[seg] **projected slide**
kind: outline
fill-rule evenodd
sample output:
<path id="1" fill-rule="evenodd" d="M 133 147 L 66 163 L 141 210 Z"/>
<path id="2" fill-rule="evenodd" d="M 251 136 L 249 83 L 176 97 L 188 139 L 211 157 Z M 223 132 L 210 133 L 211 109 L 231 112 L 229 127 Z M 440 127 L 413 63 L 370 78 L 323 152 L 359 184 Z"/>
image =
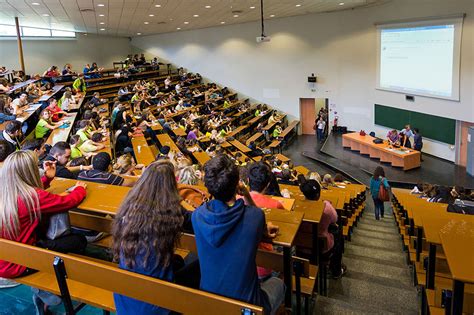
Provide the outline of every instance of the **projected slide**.
<path id="1" fill-rule="evenodd" d="M 455 65 L 455 25 L 437 25 L 431 26 L 380 29 L 380 39 L 379 88 L 408 93 L 446 98 L 456 97 L 454 92 L 453 73 Z"/>

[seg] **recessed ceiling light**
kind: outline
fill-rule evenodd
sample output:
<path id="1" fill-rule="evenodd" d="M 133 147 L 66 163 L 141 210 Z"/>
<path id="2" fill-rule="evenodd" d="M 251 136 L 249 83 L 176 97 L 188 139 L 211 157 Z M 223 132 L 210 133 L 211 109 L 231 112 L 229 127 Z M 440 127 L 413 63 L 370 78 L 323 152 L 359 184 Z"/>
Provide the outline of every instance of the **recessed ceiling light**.
<path id="1" fill-rule="evenodd" d="M 40 4 L 41 3 L 35 2 L 33 2 L 32 5 L 39 6 Z"/>
<path id="2" fill-rule="evenodd" d="M 180 26 L 179 28 L 178 26 L 177 30 L 181 30 Z"/>
<path id="3" fill-rule="evenodd" d="M 103 25 L 105 24 L 105 22 L 101 22 L 98 24 Z"/>
<path id="4" fill-rule="evenodd" d="M 48 14 L 42 14 L 42 16 L 47 17 L 50 15 Z"/>
<path id="5" fill-rule="evenodd" d="M 184 24 L 189 24 L 189 22 L 187 21 L 185 21 Z"/>
<path id="6" fill-rule="evenodd" d="M 208 9 L 212 7 L 210 5 L 206 5 L 205 8 Z"/>
<path id="7" fill-rule="evenodd" d="M 345 4 L 344 2 L 340 2 L 339 5 L 341 6 Z"/>
<path id="8" fill-rule="evenodd" d="M 232 16 L 234 17 L 235 18 L 239 17 L 240 16 L 236 14 Z"/>
<path id="9" fill-rule="evenodd" d="M 222 24 L 223 24 L 227 23 L 224 21 L 219 22 Z"/>
<path id="10" fill-rule="evenodd" d="M 86 36 L 89 34 L 85 33 L 82 35 Z"/>
<path id="11" fill-rule="evenodd" d="M 297 4 L 294 6 L 298 7 L 301 7 L 301 4 Z"/>
<path id="12" fill-rule="evenodd" d="M 199 15 L 198 14 L 194 14 L 193 17 L 199 17 Z"/>
<path id="13" fill-rule="evenodd" d="M 160 4 L 156 4 L 155 7 L 160 8 L 162 6 Z"/>
<path id="14" fill-rule="evenodd" d="M 106 5 L 102 4 L 99 4 L 96 6 L 100 7 L 104 7 Z"/>
<path id="15" fill-rule="evenodd" d="M 105 28 L 102 28 L 99 30 L 104 31 L 105 31 Z"/>
<path id="16" fill-rule="evenodd" d="M 143 33 L 138 32 L 140 33 L 137 33 L 137 35 L 141 35 Z"/>
<path id="17" fill-rule="evenodd" d="M 154 17 L 154 14 L 149 14 L 149 17 Z"/>
<path id="18" fill-rule="evenodd" d="M 99 14 L 99 17 L 104 17 L 106 15 L 102 14 Z"/>
<path id="19" fill-rule="evenodd" d="M 255 6 L 251 6 L 250 9 L 255 9 Z"/>
<path id="20" fill-rule="evenodd" d="M 269 16 L 272 18 L 276 16 L 273 14 Z"/>
<path id="21" fill-rule="evenodd" d="M 146 21 L 143 23 L 146 24 L 146 25 L 150 23 Z"/>

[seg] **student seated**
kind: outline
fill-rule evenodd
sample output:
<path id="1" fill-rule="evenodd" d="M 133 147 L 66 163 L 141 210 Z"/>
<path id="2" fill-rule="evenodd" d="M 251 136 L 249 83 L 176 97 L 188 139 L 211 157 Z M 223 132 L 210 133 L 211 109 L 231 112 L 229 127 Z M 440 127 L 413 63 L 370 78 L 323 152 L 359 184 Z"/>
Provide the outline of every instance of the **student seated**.
<path id="1" fill-rule="evenodd" d="M 189 215 L 181 206 L 173 166 L 169 161 L 163 160 L 151 164 L 147 167 L 135 186 L 131 189 L 122 203 L 114 220 L 112 229 L 114 258 L 119 264 L 120 268 L 164 280 L 197 288 L 199 281 L 199 270 L 195 259 L 190 263 L 186 265 L 181 257 L 173 254 L 185 225 L 189 220 Z M 125 314 L 170 314 L 169 310 L 118 294 L 114 294 L 114 299 L 118 315 Z"/>
<path id="2" fill-rule="evenodd" d="M 26 93 L 22 93 L 19 98 L 14 99 L 10 104 L 11 109 L 12 107 L 12 114 L 17 115 L 21 115 L 24 111 L 24 109 L 28 107 L 28 94 Z"/>
<path id="3" fill-rule="evenodd" d="M 48 109 L 44 109 L 40 114 L 40 118 L 36 126 L 35 131 L 35 136 L 37 139 L 41 139 L 46 137 L 49 133 L 51 131 L 58 128 L 64 124 L 65 123 L 64 121 L 60 122 L 56 122 L 56 123 L 51 121 L 51 115 L 49 110 Z"/>
<path id="4" fill-rule="evenodd" d="M 387 133 L 387 139 L 390 145 L 397 146 L 401 145 L 400 144 L 400 137 L 397 131 L 398 130 L 393 129 Z"/>
<path id="5" fill-rule="evenodd" d="M 329 269 L 333 278 L 338 279 L 342 277 L 347 271 L 347 267 L 342 262 L 342 257 L 344 245 L 344 240 L 337 224 L 337 213 L 332 204 L 328 201 L 324 200 L 323 203 L 324 205 L 323 214 L 318 226 L 318 237 L 326 239 L 324 247 L 322 250 L 323 255 L 322 260 L 329 260 Z M 300 188 L 306 199 L 311 200 L 319 200 L 320 196 L 321 188 L 318 182 L 314 180 L 305 180 L 304 176 L 300 176 L 301 181 Z M 332 226 L 331 231 L 329 231 L 330 226 Z"/>
<path id="6" fill-rule="evenodd" d="M 4 123 L 6 121 L 11 121 L 16 120 L 16 115 L 11 113 L 11 112 L 8 108 L 8 103 L 7 105 L 8 97 L 7 99 L 3 98 L 0 98 L 0 123 Z"/>
<path id="7" fill-rule="evenodd" d="M 114 174 L 110 172 L 111 168 L 111 158 L 109 154 L 105 152 L 100 152 L 92 158 L 92 169 L 80 172 L 78 176 L 79 180 L 89 181 L 103 184 L 107 184 L 121 186 L 132 186 L 136 182 L 133 180 L 125 179 L 122 177 Z"/>
<path id="8" fill-rule="evenodd" d="M 0 169 L 7 157 L 13 152 L 8 144 L 8 142 L 4 140 L 0 140 Z"/>
<path id="9" fill-rule="evenodd" d="M 31 151 L 18 151 L 11 154 L 5 161 L 3 166 L 0 170 L 0 182 L 9 184 L 0 190 L 0 211 L 1 215 L 0 222 L 0 237 L 6 239 L 30 245 L 37 245 L 54 251 L 82 253 L 88 243 L 83 235 L 69 234 L 52 239 L 47 239 L 45 233 L 40 228 L 40 224 L 48 224 L 48 220 L 52 215 L 65 212 L 79 205 L 86 195 L 86 184 L 78 181 L 70 193 L 61 196 L 50 193 L 45 190 L 54 178 L 56 171 L 55 163 L 45 162 L 43 167 L 45 171 L 41 178 L 37 167 L 38 161 L 37 156 Z M 11 279 L 32 273 L 31 269 L 5 261 L 0 260 L 0 277 Z M 44 301 L 40 298 L 51 297 L 59 304 L 61 299 L 45 292 L 41 294 L 35 294 L 33 298 L 38 314 L 44 314 L 45 308 Z M 34 290 L 39 293 L 38 289 Z"/>
<path id="10" fill-rule="evenodd" d="M 117 162 L 113 165 L 114 174 L 119 175 L 136 176 L 138 175 L 134 172 L 136 169 L 140 169 L 144 167 L 144 165 L 142 164 L 136 164 L 133 158 L 130 154 L 124 154 L 117 158 Z"/>
<path id="11" fill-rule="evenodd" d="M 259 208 L 255 206 L 249 193 L 244 186 L 239 186 L 239 169 L 227 155 L 219 155 L 206 163 L 204 181 L 207 189 L 214 199 L 202 205 L 193 212 L 192 221 L 200 264 L 201 276 L 200 289 L 264 307 L 266 313 L 274 314 L 282 303 L 284 299 L 285 286 L 282 280 L 275 277 L 271 277 L 265 281 L 259 282 L 256 265 L 257 246 L 263 236 L 274 238 L 279 228 L 270 223 L 266 224 L 264 212 Z M 243 199 L 236 199 L 236 193 L 245 197 Z"/>
<path id="12" fill-rule="evenodd" d="M 248 168 L 248 177 L 250 189 L 250 194 L 257 207 L 265 208 L 269 208 L 284 209 L 283 204 L 279 201 L 270 197 L 265 195 L 266 194 L 266 190 L 270 184 L 272 174 L 269 168 L 266 164 L 261 162 L 251 164 Z"/>
<path id="13" fill-rule="evenodd" d="M 59 107 L 56 99 L 52 98 L 48 101 L 48 105 L 49 104 L 46 109 L 49 110 L 51 117 L 51 121 L 53 122 L 57 122 L 60 120 L 60 116 L 69 116 L 68 114 Z"/>
<path id="14" fill-rule="evenodd" d="M 77 95 L 85 95 L 86 91 L 86 84 L 84 79 L 84 75 L 81 73 L 80 73 L 73 83 L 73 90 L 76 94 Z"/>
<path id="15" fill-rule="evenodd" d="M 55 167 L 56 172 L 55 176 L 64 178 L 75 179 L 76 177 L 72 171 L 67 167 L 67 165 L 71 156 L 71 150 L 70 145 L 66 142 L 60 141 L 55 144 L 51 149 L 48 155 L 45 157 L 45 161 L 51 161 L 56 163 L 56 169 Z"/>
<path id="16" fill-rule="evenodd" d="M 9 147 L 9 151 L 13 152 L 19 149 L 20 149 L 20 144 L 21 140 L 22 132 L 21 128 L 22 126 L 21 122 L 14 120 L 9 122 L 8 122 L 5 128 L 6 129 L 1 132 L 0 133 L 0 140 L 5 140 L 7 143 Z"/>

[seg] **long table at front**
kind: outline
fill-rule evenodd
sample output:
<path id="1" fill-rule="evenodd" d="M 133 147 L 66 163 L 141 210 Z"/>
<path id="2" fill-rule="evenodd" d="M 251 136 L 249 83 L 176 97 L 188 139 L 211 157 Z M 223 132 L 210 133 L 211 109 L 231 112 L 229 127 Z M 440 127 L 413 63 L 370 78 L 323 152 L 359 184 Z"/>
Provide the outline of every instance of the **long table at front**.
<path id="1" fill-rule="evenodd" d="M 287 288 L 292 288 L 292 258 L 291 250 L 302 221 L 304 214 L 300 212 L 277 209 L 264 209 L 265 216 L 267 221 L 279 226 L 279 231 L 276 237 L 272 241 L 275 245 L 279 245 L 283 247 L 284 273 L 284 280 Z M 130 189 L 129 187 L 117 186 L 87 182 L 87 196 L 78 207 L 78 209 L 98 214 L 105 215 L 115 216 L 121 203 Z M 52 181 L 51 186 L 47 191 L 57 194 L 62 194 L 69 188 L 75 185 L 76 181 L 68 179 L 57 178 Z M 291 299 L 292 289 L 286 290 L 285 305 L 291 308 Z"/>
<path id="2" fill-rule="evenodd" d="M 403 147 L 397 148 L 390 147 L 386 142 L 379 144 L 373 142 L 375 138 L 368 135 L 362 136 L 358 133 L 348 133 L 343 135 L 342 146 L 358 152 L 363 155 L 369 155 L 370 158 L 376 158 L 383 162 L 389 163 L 395 167 L 401 167 L 404 171 L 416 168 L 421 166 L 421 159 L 420 152 L 415 150 Z"/>

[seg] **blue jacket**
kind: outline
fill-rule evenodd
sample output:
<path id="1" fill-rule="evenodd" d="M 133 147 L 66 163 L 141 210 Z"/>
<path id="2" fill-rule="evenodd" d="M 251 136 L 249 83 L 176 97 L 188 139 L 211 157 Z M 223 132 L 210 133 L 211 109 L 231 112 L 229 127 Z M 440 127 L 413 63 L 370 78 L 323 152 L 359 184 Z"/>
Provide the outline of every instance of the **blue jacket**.
<path id="1" fill-rule="evenodd" d="M 192 213 L 192 224 L 194 229 L 200 265 L 201 275 L 200 287 L 203 290 L 250 303 L 256 305 L 263 306 L 267 312 L 270 308 L 268 299 L 265 293 L 261 290 L 257 274 L 256 257 L 257 247 L 263 234 L 265 226 L 265 217 L 263 211 L 259 208 L 245 205 L 243 200 L 239 198 L 231 208 L 224 202 L 217 200 L 212 200 L 202 205 Z"/>
<path id="2" fill-rule="evenodd" d="M 145 314 L 150 315 L 161 315 L 170 314 L 169 310 L 119 294 L 114 293 L 114 299 L 117 315 L 141 315 Z M 156 265 L 156 255 L 150 255 L 149 261 L 146 269 L 142 265 L 144 253 L 139 253 L 135 261 L 135 267 L 130 269 L 126 267 L 122 257 L 120 256 L 119 267 L 126 270 L 149 276 L 168 281 L 174 281 L 174 274 L 171 266 L 165 268 Z M 155 293 L 159 295 L 159 292 Z"/>
<path id="3" fill-rule="evenodd" d="M 4 113 L 0 113 L 0 123 L 4 123 L 5 121 L 9 121 L 16 120 L 16 115 L 8 115 Z"/>
<path id="4" fill-rule="evenodd" d="M 370 191 L 373 198 L 376 199 L 378 198 L 378 195 L 380 187 L 381 180 L 383 180 L 383 184 L 386 189 L 390 189 L 388 188 L 390 187 L 386 178 L 385 177 L 381 178 L 375 179 L 372 177 L 371 176 L 370 185 Z"/>

